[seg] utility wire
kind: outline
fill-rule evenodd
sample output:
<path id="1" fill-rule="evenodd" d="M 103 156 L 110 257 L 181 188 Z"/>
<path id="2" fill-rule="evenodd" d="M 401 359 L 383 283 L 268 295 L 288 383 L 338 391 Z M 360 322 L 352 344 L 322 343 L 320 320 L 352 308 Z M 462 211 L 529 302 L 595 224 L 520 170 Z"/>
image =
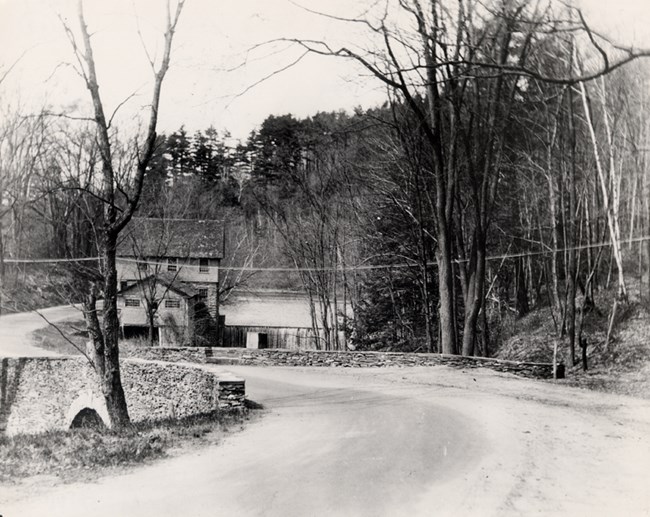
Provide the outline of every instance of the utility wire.
<path id="1" fill-rule="evenodd" d="M 344 267 L 262 267 L 246 266 L 242 267 L 234 266 L 218 266 L 219 271 L 271 272 L 333 272 L 412 268 L 422 265 L 418 262 L 413 261 L 412 263 L 378 264 L 362 264 Z M 612 243 L 608 241 L 594 244 L 560 248 L 494 255 L 485 258 L 489 261 L 548 255 L 570 251 L 575 251 L 612 246 Z M 48 264 L 94 262 L 99 262 L 101 257 L 82 257 L 78 258 L 11 259 L 4 259 L 4 264 Z M 165 270 L 169 262 L 163 262 L 124 257 L 117 257 L 116 262 L 131 263 L 151 267 L 159 267 Z M 626 244 L 650 241 L 650 235 L 621 240 L 619 244 Z M 177 269 L 197 269 L 206 267 L 198 264 L 186 264 L 176 263 Z M 470 259 L 453 259 L 452 263 L 459 264 L 468 263 Z M 437 262 L 431 261 L 426 263 L 426 267 L 437 267 Z"/>
<path id="2" fill-rule="evenodd" d="M 7 258 L 3 260 L 5 264 L 9 263 L 24 264 L 33 264 L 50 263 L 54 264 L 58 263 L 95 262 L 101 259 L 98 257 L 84 257 L 80 258 L 54 258 L 32 259 L 13 259 Z"/>

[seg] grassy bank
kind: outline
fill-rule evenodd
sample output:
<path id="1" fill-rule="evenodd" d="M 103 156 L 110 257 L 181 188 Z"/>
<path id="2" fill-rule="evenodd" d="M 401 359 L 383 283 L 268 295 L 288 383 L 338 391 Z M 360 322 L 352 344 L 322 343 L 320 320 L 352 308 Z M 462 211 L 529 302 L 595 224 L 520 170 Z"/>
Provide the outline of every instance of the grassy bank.
<path id="1" fill-rule="evenodd" d="M 33 332 L 32 337 L 34 345 L 49 351 L 65 355 L 81 355 L 80 350 L 85 350 L 85 344 L 88 339 L 84 321 L 80 319 L 79 320 L 58 322 L 54 325 L 48 325 Z"/>
<path id="2" fill-rule="evenodd" d="M 74 479 L 80 475 L 87 479 L 89 474 L 116 467 L 135 465 L 193 447 L 217 444 L 227 435 L 241 430 L 252 413 L 214 413 L 181 419 L 150 422 L 140 422 L 120 431 L 86 428 L 63 431 L 55 431 L 33 435 L 19 435 L 11 437 L 0 437 L 0 483 L 36 475 L 55 475 L 65 479 Z"/>

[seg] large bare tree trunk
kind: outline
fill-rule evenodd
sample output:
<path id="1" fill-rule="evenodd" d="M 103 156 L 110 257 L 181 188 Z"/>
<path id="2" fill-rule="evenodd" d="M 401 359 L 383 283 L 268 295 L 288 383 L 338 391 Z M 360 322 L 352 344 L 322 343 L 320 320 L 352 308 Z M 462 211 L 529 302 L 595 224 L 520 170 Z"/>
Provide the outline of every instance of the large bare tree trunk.
<path id="1" fill-rule="evenodd" d="M 550 222 L 552 227 L 551 235 L 552 249 L 550 265 L 551 273 L 551 279 L 550 283 L 551 287 L 552 304 L 552 308 L 554 315 L 554 321 L 559 323 L 556 327 L 556 332 L 561 334 L 562 307 L 559 290 L 559 271 L 558 264 L 560 241 L 560 223 L 558 219 L 558 215 L 557 202 L 555 188 L 555 179 L 550 170 L 551 166 L 549 162 L 549 169 L 547 177 L 549 188 L 549 205 L 551 220 Z"/>
<path id="2" fill-rule="evenodd" d="M 174 33 L 185 0 L 179 0 L 173 16 L 167 3 L 167 21 L 162 58 L 159 69 L 155 72 L 149 122 L 145 141 L 138 155 L 137 168 L 126 207 L 119 207 L 120 214 L 118 219 L 119 201 L 115 191 L 125 189 L 117 183 L 113 162 L 113 155 L 109 127 L 100 93 L 90 33 L 86 24 L 82 0 L 77 0 L 78 20 L 82 41 L 78 43 L 71 28 L 65 25 L 66 31 L 79 61 L 84 67 L 83 77 L 92 102 L 97 133 L 97 140 L 100 151 L 102 176 L 101 197 L 104 204 L 104 219 L 101 231 L 102 239 L 100 249 L 104 304 L 101 332 L 94 307 L 95 293 L 90 294 L 87 300 L 86 322 L 94 343 L 93 364 L 98 375 L 112 426 L 119 429 L 130 423 L 128 409 L 121 381 L 119 354 L 119 323 L 117 307 L 117 288 L 116 246 L 119 234 L 132 217 L 140 199 L 145 173 L 154 151 L 161 89 L 163 80 L 168 70 Z M 155 63 L 151 62 L 152 70 Z"/>
<path id="3" fill-rule="evenodd" d="M 526 268 L 524 263 L 525 261 L 524 257 L 520 257 L 516 259 L 515 270 L 515 304 L 517 316 L 521 317 L 525 315 L 529 312 L 529 304 L 528 297 Z"/>
<path id="4" fill-rule="evenodd" d="M 569 128 L 569 147 L 570 153 L 569 176 L 569 219 L 568 224 L 569 228 L 568 235 L 568 269 L 567 292 L 567 304 L 566 313 L 567 325 L 566 325 L 569 342 L 569 350 L 571 363 L 573 366 L 576 362 L 575 333 L 576 305 L 577 256 L 576 248 L 578 243 L 577 240 L 577 230 L 575 220 L 577 216 L 576 203 L 576 137 L 573 102 L 573 90 L 570 86 L 567 100 L 568 98 L 569 112 L 568 116 Z"/>
<path id="5" fill-rule="evenodd" d="M 476 333 L 476 327 L 480 311 L 484 304 L 484 295 L 486 249 L 485 236 L 483 232 L 478 233 L 475 237 L 473 246 L 477 249 L 472 252 L 470 260 L 476 262 L 470 266 L 470 273 L 465 304 L 465 314 L 462 349 L 462 355 L 469 356 L 474 355 L 475 351 Z"/>
<path id="6" fill-rule="evenodd" d="M 103 252 L 104 270 L 104 300 L 103 323 L 104 347 L 104 369 L 101 373 L 102 388 L 111 422 L 114 427 L 123 427 L 130 422 L 127 405 L 121 381 L 121 377 L 119 357 L 119 322 L 117 310 L 117 285 L 116 251 L 117 235 L 111 232 L 106 232 Z"/>
<path id="7" fill-rule="evenodd" d="M 439 290 L 439 300 L 440 352 L 446 354 L 457 354 L 455 334 L 454 300 L 453 293 L 453 276 L 451 246 L 451 241 L 447 227 L 446 221 L 438 221 L 438 249 L 437 258 Z"/>

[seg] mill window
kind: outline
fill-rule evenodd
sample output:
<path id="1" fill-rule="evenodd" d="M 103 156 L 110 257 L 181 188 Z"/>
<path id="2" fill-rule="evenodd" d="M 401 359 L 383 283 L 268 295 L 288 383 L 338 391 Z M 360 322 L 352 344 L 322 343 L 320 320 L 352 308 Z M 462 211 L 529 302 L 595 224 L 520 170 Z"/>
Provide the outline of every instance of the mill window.
<path id="1" fill-rule="evenodd" d="M 209 273 L 209 260 L 207 259 L 202 258 L 200 259 L 199 260 L 199 272 L 202 273 Z"/>

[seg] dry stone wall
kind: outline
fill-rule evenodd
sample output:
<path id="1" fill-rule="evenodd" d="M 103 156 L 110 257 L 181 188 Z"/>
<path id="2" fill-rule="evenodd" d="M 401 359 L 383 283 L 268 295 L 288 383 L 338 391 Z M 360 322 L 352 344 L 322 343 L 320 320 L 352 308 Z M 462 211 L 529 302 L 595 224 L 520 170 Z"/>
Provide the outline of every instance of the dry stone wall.
<path id="1" fill-rule="evenodd" d="M 206 354 L 206 350 L 210 350 L 210 348 L 200 347 L 160 347 L 140 346 L 128 344 L 120 344 L 120 357 L 135 358 L 156 361 L 181 362 L 200 363 L 205 363 Z"/>
<path id="2" fill-rule="evenodd" d="M 486 358 L 436 354 L 387 352 L 303 351 L 272 349 L 218 348 L 147 348 L 131 346 L 124 351 L 130 357 L 192 362 L 204 362 L 220 364 L 237 364 L 263 366 L 362 367 L 411 366 L 427 366 L 442 365 L 466 368 L 486 367 L 498 371 L 511 373 L 525 377 L 546 379 L 553 378 L 553 365 L 549 363 L 532 363 L 501 360 Z M 557 366 L 557 378 L 564 378 L 564 365 Z"/>
<path id="3" fill-rule="evenodd" d="M 67 429 L 79 411 L 85 408 L 94 409 L 107 424 L 108 420 L 104 400 L 95 377 L 95 373 L 86 359 L 70 358 L 3 358 L 0 364 L 0 434 L 35 433 L 56 429 Z M 245 385 L 243 380 L 228 374 L 217 373 L 196 365 L 178 365 L 160 361 L 125 360 L 122 364 L 122 379 L 132 421 L 151 419 L 177 418 L 224 409 L 243 408 L 245 400 Z"/>

